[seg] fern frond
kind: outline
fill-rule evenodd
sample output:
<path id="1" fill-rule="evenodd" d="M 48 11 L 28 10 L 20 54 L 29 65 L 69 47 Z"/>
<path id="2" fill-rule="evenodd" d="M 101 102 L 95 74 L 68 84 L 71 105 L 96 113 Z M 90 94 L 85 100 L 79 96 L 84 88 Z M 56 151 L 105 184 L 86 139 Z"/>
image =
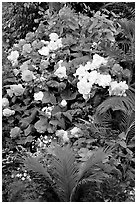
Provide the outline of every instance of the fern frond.
<path id="1" fill-rule="evenodd" d="M 44 176 L 49 180 L 52 181 L 52 179 L 49 173 L 48 172 L 46 167 L 42 167 L 44 166 L 38 161 L 37 160 L 37 159 L 30 156 L 26 156 L 28 157 L 25 157 L 24 162 L 25 165 L 28 169 L 38 173 Z"/>
<path id="2" fill-rule="evenodd" d="M 110 155 L 111 151 L 109 151 L 109 150 L 105 152 L 103 148 L 101 148 L 99 149 L 93 153 L 93 154 L 84 164 L 81 170 L 80 169 L 79 177 L 79 181 L 83 180 L 84 179 L 89 177 L 90 175 L 90 178 L 97 178 L 97 175 L 100 175 L 100 170 L 101 170 L 99 166 L 100 162 L 101 163 Z M 96 177 L 95 175 L 96 173 Z"/>
<path id="3" fill-rule="evenodd" d="M 125 36 L 129 38 L 128 39 L 132 42 L 134 41 L 135 37 L 135 22 L 131 20 L 123 19 L 119 20 L 118 22 L 121 26 L 121 27 L 123 30 Z"/>
<path id="4" fill-rule="evenodd" d="M 126 97 L 121 97 L 117 96 L 111 97 L 108 98 L 97 107 L 96 112 L 96 117 L 99 113 L 99 115 L 104 113 L 108 111 L 110 109 L 114 110 L 112 111 L 119 110 L 120 110 L 126 113 L 128 113 L 132 110 L 133 110 L 135 105 L 134 104 L 134 98 L 133 94 L 129 93 L 131 92 L 129 91 L 128 90 L 127 95 Z"/>
<path id="5" fill-rule="evenodd" d="M 55 176 L 56 183 L 59 188 L 61 192 L 60 191 L 60 196 L 62 197 L 64 201 L 70 201 L 70 197 L 73 189 L 75 186 L 77 182 L 77 170 L 78 170 L 75 164 L 75 157 L 73 153 L 69 147 L 65 147 L 65 149 L 62 148 L 58 146 L 56 146 L 55 151 L 56 156 L 55 157 L 53 161 L 53 165 L 55 169 L 54 174 L 55 172 L 54 178 Z"/>
<path id="6" fill-rule="evenodd" d="M 98 127 L 104 127 L 105 129 L 110 127 L 111 125 L 112 117 L 110 111 L 111 110 L 106 111 L 105 113 L 99 114 L 94 118 L 94 124 Z"/>

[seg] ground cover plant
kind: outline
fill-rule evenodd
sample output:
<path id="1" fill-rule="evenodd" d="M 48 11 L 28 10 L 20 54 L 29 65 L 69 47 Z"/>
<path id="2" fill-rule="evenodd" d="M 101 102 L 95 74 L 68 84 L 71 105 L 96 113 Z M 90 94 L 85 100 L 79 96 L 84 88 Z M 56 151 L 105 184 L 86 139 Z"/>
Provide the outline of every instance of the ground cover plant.
<path id="1" fill-rule="evenodd" d="M 135 177 L 135 91 L 134 83 L 135 79 L 135 26 L 133 9 L 127 11 L 132 13 L 127 17 L 122 13 L 109 8 L 116 5 L 104 3 L 91 10 L 91 3 L 84 4 L 83 11 L 76 10 L 76 4 L 81 9 L 81 3 L 54 3 L 10 3 L 11 10 L 14 14 L 10 25 L 12 28 L 9 33 L 5 25 L 7 20 L 3 9 L 3 33 L 6 33 L 3 40 L 2 101 L 2 115 L 3 177 L 3 202 L 26 202 L 30 201 L 39 202 L 123 202 L 134 201 Z M 20 17 L 25 9 L 24 18 L 27 18 L 26 25 L 18 26 L 23 24 Z M 16 15 L 16 10 L 21 12 Z M 125 9 L 129 5 L 125 4 Z"/>

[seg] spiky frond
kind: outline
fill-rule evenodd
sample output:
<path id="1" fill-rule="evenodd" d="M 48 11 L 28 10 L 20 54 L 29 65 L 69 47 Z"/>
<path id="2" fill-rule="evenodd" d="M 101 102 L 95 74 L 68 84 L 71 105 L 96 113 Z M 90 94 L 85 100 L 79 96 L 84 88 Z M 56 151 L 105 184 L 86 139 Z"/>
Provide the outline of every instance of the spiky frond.
<path id="1" fill-rule="evenodd" d="M 88 179 L 92 180 L 92 181 L 100 178 L 100 175 L 102 179 L 101 173 L 102 173 L 104 173 L 101 170 L 99 165 L 111 154 L 111 151 L 109 150 L 106 151 L 102 148 L 101 148 L 99 149 L 93 153 L 93 154 L 84 164 L 81 170 L 80 169 L 79 177 L 79 181 L 83 181 L 82 180 L 87 178 Z M 104 178 L 104 175 L 102 174 L 103 175 Z"/>
<path id="2" fill-rule="evenodd" d="M 134 42 L 135 38 L 135 22 L 131 20 L 130 21 L 126 19 L 122 19 L 117 22 L 121 25 L 122 30 L 123 28 L 123 34 L 131 41 L 129 42 Z"/>
<path id="3" fill-rule="evenodd" d="M 65 147 L 64 149 L 58 146 L 56 146 L 55 151 L 56 156 L 55 157 L 53 161 L 53 165 L 55 169 L 54 174 L 54 178 L 55 176 L 56 183 L 59 188 L 60 193 L 60 197 L 62 197 L 63 201 L 70 201 L 70 197 L 73 189 L 75 186 L 77 182 L 77 168 L 75 164 L 75 157 L 73 153 L 69 147 Z"/>
<path id="4" fill-rule="evenodd" d="M 134 102 L 135 104 L 134 94 L 132 94 L 128 89 L 127 94 L 127 95 L 125 98 L 124 96 L 122 97 L 117 96 L 111 97 L 108 98 L 97 107 L 96 112 L 96 116 L 97 118 L 98 114 L 100 115 L 106 112 L 110 109 L 114 110 L 112 111 L 119 110 L 120 110 L 126 113 L 128 113 L 132 110 L 133 110 L 135 106 Z"/>
<path id="5" fill-rule="evenodd" d="M 48 172 L 46 167 L 42 167 L 44 166 L 38 161 L 37 160 L 37 159 L 30 156 L 28 156 L 24 158 L 24 163 L 25 165 L 28 169 L 38 173 L 44 176 L 50 181 L 52 181 L 52 179 L 49 173 Z"/>

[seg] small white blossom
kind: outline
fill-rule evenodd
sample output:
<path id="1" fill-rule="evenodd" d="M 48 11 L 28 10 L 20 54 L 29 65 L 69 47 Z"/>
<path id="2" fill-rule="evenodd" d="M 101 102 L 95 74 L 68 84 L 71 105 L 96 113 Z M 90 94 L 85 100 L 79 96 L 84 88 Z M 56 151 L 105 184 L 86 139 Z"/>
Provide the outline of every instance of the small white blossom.
<path id="1" fill-rule="evenodd" d="M 29 70 L 24 70 L 22 73 L 22 80 L 26 82 L 29 82 L 33 80 L 34 76 L 33 72 Z"/>
<path id="2" fill-rule="evenodd" d="M 53 60 L 54 59 L 55 59 L 56 56 L 54 52 L 51 56 Z"/>
<path id="3" fill-rule="evenodd" d="M 11 97 L 12 97 L 14 93 L 11 89 L 8 89 L 6 90 L 8 95 Z"/>
<path id="4" fill-rule="evenodd" d="M 56 136 L 61 138 L 61 140 L 62 138 L 64 142 L 68 142 L 69 141 L 68 132 L 63 130 L 62 128 L 61 130 L 57 130 L 56 132 Z"/>
<path id="5" fill-rule="evenodd" d="M 26 179 L 23 177 L 20 179 L 23 181 Z"/>
<path id="6" fill-rule="evenodd" d="M 45 107 L 42 109 L 43 113 L 44 111 L 46 115 L 50 118 L 52 114 L 51 113 L 54 107 L 54 106 L 50 107 Z"/>
<path id="7" fill-rule="evenodd" d="M 81 132 L 81 129 L 77 127 L 74 127 L 74 128 L 70 130 L 70 132 L 73 136 L 78 137 L 80 132 Z"/>
<path id="8" fill-rule="evenodd" d="M 19 55 L 18 51 L 14 50 L 16 51 L 12 51 L 8 57 L 7 56 L 8 60 L 10 60 L 13 66 L 18 63 L 17 60 L 19 56 Z"/>
<path id="9" fill-rule="evenodd" d="M 10 108 L 5 108 L 3 111 L 3 115 L 7 117 L 8 117 L 15 114 L 15 111 L 13 110 L 8 109 Z"/>
<path id="10" fill-rule="evenodd" d="M 50 51 L 49 47 L 48 46 L 44 47 L 46 46 L 43 47 L 39 50 L 38 51 L 40 55 L 48 56 Z"/>
<path id="11" fill-rule="evenodd" d="M 17 84 L 19 85 L 10 85 L 10 88 L 13 93 L 17 96 L 19 96 L 23 95 L 25 88 L 23 88 L 21 84 Z"/>
<path id="12" fill-rule="evenodd" d="M 61 66 L 53 73 L 61 79 L 64 78 L 67 78 L 66 69 L 66 67 L 65 66 Z"/>
<path id="13" fill-rule="evenodd" d="M 88 74 L 88 78 L 87 78 L 90 83 L 90 85 L 94 85 L 92 84 L 96 83 L 96 81 L 98 78 L 98 73 L 95 69 L 94 71 L 92 71 Z"/>
<path id="14" fill-rule="evenodd" d="M 56 43 L 58 48 L 61 48 L 63 46 L 62 43 L 62 38 L 61 38 L 57 40 Z"/>
<path id="15" fill-rule="evenodd" d="M 73 74 L 75 77 L 78 76 L 78 79 L 81 80 L 86 74 L 87 73 L 85 67 L 82 65 L 80 65 L 78 69 L 77 69 L 75 74 Z"/>
<path id="16" fill-rule="evenodd" d="M 57 41 L 59 37 L 57 33 L 51 33 L 49 36 L 50 40 L 53 41 Z"/>
<path id="17" fill-rule="evenodd" d="M 4 107 L 4 108 L 8 106 L 9 106 L 9 102 L 7 98 L 2 98 L 2 107 Z"/>
<path id="18" fill-rule="evenodd" d="M 106 65 L 107 63 L 107 59 L 106 59 L 102 57 L 97 54 L 96 53 L 93 57 L 93 60 L 91 66 L 91 70 L 96 69 L 97 69 L 102 65 Z"/>
<path id="19" fill-rule="evenodd" d="M 83 79 L 82 79 L 77 83 L 77 87 L 80 94 L 89 94 L 91 90 L 91 84 L 88 82 L 87 81 L 84 77 Z"/>
<path id="20" fill-rule="evenodd" d="M 67 105 L 67 101 L 63 99 L 61 102 L 61 106 L 65 107 Z"/>
<path id="21" fill-rule="evenodd" d="M 126 81 L 122 81 L 118 83 L 117 81 L 113 81 L 110 83 L 109 92 L 110 97 L 111 95 L 122 96 L 126 96 L 126 95 L 125 91 L 128 90 L 128 84 L 127 86 Z"/>
<path id="22" fill-rule="evenodd" d="M 99 74 L 98 72 L 98 78 L 97 76 L 96 84 L 98 84 L 98 85 L 103 87 L 104 88 L 107 86 L 109 86 L 112 80 L 110 75 L 108 74 L 103 75 L 105 74 Z"/>
<path id="23" fill-rule="evenodd" d="M 37 93 L 34 93 L 34 100 L 38 101 L 36 100 L 42 100 L 44 95 L 42 91 L 41 91 Z"/>

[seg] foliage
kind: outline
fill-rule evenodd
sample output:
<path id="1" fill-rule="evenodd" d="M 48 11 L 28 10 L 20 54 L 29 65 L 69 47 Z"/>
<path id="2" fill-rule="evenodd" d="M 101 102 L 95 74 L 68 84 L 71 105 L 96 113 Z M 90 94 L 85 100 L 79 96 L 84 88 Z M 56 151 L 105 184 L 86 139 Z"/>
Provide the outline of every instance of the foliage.
<path id="1" fill-rule="evenodd" d="M 112 12 L 103 9 L 92 13 L 92 15 L 85 15 L 85 13 L 78 13 L 71 7 L 74 3 L 28 3 L 21 3 L 10 4 L 11 14 L 17 11 L 24 11 L 16 14 L 11 20 L 11 26 L 16 32 L 12 31 L 8 32 L 6 27 L 3 28 L 7 40 L 11 36 L 10 42 L 15 38 L 16 43 L 14 42 L 9 45 L 3 43 L 3 88 L 2 93 L 3 127 L 4 171 L 5 176 L 3 185 L 6 186 L 6 175 L 11 173 L 12 178 L 11 191 L 5 190 L 5 200 L 11 201 L 16 200 L 16 194 L 22 194 L 22 200 L 35 199 L 42 192 L 41 200 L 51 201 L 53 193 L 54 201 L 71 201 L 76 200 L 84 202 L 84 197 L 87 193 L 91 200 L 113 200 L 114 192 L 118 193 L 117 201 L 124 201 L 128 198 L 121 192 L 130 192 L 134 187 L 134 129 L 135 125 L 134 118 L 134 94 L 134 69 L 135 65 L 134 60 L 134 44 L 135 40 L 134 29 L 134 20 L 119 19 L 119 17 Z M 21 157 L 24 157 L 26 167 L 38 173 L 29 172 L 28 177 L 20 177 L 17 167 L 26 172 L 22 163 L 15 162 L 18 159 L 17 152 L 22 153 Z M 111 188 L 108 194 L 104 194 L 105 189 L 109 190 L 109 186 L 112 180 L 115 184 L 114 189 Z M 22 183 L 25 184 L 25 188 L 30 190 L 26 195 Z M 12 160 L 16 165 L 11 172 Z M 37 188 L 42 189 L 44 185 L 44 190 L 38 193 Z M 36 191 L 32 193 L 33 185 L 36 186 Z M 6 16 L 4 16 L 2 21 L 7 22 Z M 107 152 L 110 156 L 105 160 Z M 19 191 L 15 191 L 18 187 L 16 186 L 20 186 Z M 45 178 L 42 183 L 42 174 Z M 80 196 L 80 192 L 83 192 L 83 197 Z M 91 188 L 93 183 L 96 188 Z M 90 192 L 87 190 L 90 185 Z M 26 25 L 24 23 L 27 18 Z M 10 18 L 8 15 L 8 22 Z M 33 11 L 34 15 L 30 12 Z"/>

